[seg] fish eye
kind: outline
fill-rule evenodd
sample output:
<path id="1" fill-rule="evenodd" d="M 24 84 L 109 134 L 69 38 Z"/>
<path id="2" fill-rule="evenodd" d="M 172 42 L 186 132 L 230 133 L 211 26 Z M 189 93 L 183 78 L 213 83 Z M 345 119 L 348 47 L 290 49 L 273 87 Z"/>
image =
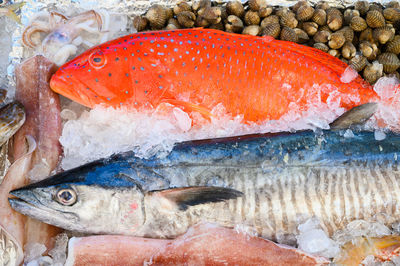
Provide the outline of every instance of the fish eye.
<path id="1" fill-rule="evenodd" d="M 90 65 L 95 68 L 100 68 L 104 66 L 106 62 L 106 58 L 102 52 L 100 51 L 95 51 L 90 55 L 89 60 Z"/>
<path id="2" fill-rule="evenodd" d="M 56 196 L 57 201 L 62 204 L 67 206 L 71 206 L 72 205 L 77 201 L 77 197 L 76 192 L 72 189 L 61 189 L 57 191 Z"/>

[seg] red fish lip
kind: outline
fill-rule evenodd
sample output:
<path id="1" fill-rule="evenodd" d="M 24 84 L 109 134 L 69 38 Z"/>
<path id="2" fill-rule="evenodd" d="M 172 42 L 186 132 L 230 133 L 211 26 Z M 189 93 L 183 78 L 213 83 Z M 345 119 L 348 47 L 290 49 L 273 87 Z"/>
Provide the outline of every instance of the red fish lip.
<path id="1" fill-rule="evenodd" d="M 68 77 L 69 81 L 64 77 L 65 75 L 62 69 L 60 69 L 53 75 L 50 81 L 50 88 L 55 92 L 81 104 L 88 107 L 92 107 L 94 106 L 88 105 L 87 96 L 80 92 L 84 91 L 88 87 L 82 83 L 78 80 L 71 76 Z M 73 79 L 74 83 L 71 82 Z"/>

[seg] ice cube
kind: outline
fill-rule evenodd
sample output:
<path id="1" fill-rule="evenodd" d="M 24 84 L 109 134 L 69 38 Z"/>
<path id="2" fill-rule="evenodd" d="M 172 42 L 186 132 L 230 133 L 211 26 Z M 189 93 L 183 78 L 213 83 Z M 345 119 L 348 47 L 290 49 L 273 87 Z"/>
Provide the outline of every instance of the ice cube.
<path id="1" fill-rule="evenodd" d="M 192 121 L 188 114 L 181 109 L 176 107 L 174 108 L 173 109 L 173 113 L 178 125 L 180 129 L 184 132 L 188 131 L 191 127 Z"/>
<path id="2" fill-rule="evenodd" d="M 342 74 L 340 78 L 340 81 L 344 83 L 349 83 L 356 79 L 358 75 L 357 71 L 356 71 L 350 66 L 348 66 Z"/>
<path id="3" fill-rule="evenodd" d="M 29 243 L 25 245 L 24 250 L 25 250 L 24 255 L 25 255 L 24 260 L 26 262 L 30 262 L 35 260 L 41 257 L 42 255 L 47 249 L 45 245 L 38 243 Z"/>
<path id="4" fill-rule="evenodd" d="M 374 135 L 375 139 L 379 141 L 384 140 L 386 137 L 386 135 L 383 131 L 379 130 L 375 130 Z"/>
<path id="5" fill-rule="evenodd" d="M 352 130 L 351 129 L 347 129 L 343 135 L 345 138 L 353 138 L 354 136 L 354 134 Z"/>
<path id="6" fill-rule="evenodd" d="M 300 233 L 297 237 L 296 235 L 298 245 L 300 249 L 306 252 L 311 254 L 316 255 L 332 258 L 336 256 L 340 251 L 339 246 L 336 242 L 329 238 L 327 234 L 320 228 L 319 221 L 316 219 L 308 219 L 306 222 L 298 226 L 298 229 Z"/>

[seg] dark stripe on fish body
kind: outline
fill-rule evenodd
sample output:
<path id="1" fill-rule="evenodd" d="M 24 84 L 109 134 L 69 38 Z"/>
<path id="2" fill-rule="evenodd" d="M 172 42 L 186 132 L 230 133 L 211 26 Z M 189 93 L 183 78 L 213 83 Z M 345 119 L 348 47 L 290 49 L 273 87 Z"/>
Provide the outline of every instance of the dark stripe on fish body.
<path id="1" fill-rule="evenodd" d="M 307 192 L 309 192 L 311 179 L 307 174 L 302 174 L 304 182 L 304 190 L 303 190 L 305 201 L 307 208 L 307 212 L 309 213 L 313 213 L 312 210 L 312 200 L 310 196 L 312 196 Z M 299 174 L 301 174 L 300 171 Z"/>
<path id="2" fill-rule="evenodd" d="M 321 223 L 327 232 L 332 232 L 333 228 L 326 211 L 327 205 L 325 198 L 328 191 L 328 185 L 326 184 L 327 178 L 327 171 L 323 169 L 322 169 L 318 172 L 319 174 L 319 179 L 320 179 L 318 198 L 320 202 L 321 206 L 321 216 L 323 221 L 328 221 L 324 223 Z"/>
<path id="3" fill-rule="evenodd" d="M 380 211 L 383 213 L 388 212 L 386 211 L 387 207 L 386 205 L 389 204 L 390 193 L 389 192 L 387 188 L 387 184 L 385 179 L 382 175 L 381 168 L 377 165 L 372 169 L 372 173 L 375 178 L 378 190 L 384 204 L 382 204 L 381 209 Z"/>
<path id="4" fill-rule="evenodd" d="M 247 208 L 247 204 L 250 199 L 250 197 L 240 197 L 240 200 L 237 201 L 241 203 L 241 215 L 242 221 L 246 221 L 247 219 L 247 215 L 249 211 L 249 208 Z M 239 175 L 239 180 L 241 185 L 241 189 L 243 189 L 238 191 L 242 191 L 249 192 L 254 195 L 254 191 L 249 191 L 252 184 L 247 183 L 247 184 L 245 183 L 247 178 L 246 173 L 243 173 Z M 252 178 L 249 179 L 250 183 Z M 247 186 L 247 190 L 246 188 Z"/>
<path id="5" fill-rule="evenodd" d="M 258 174 L 257 176 L 254 188 L 255 188 L 254 193 L 254 204 L 255 208 L 254 213 L 254 224 L 257 229 L 257 233 L 260 235 L 262 235 L 262 229 L 263 227 L 261 221 L 262 221 L 261 212 L 262 207 L 261 203 L 260 198 L 262 191 L 262 190 L 255 189 L 259 187 L 258 185 L 260 177 Z M 265 202 L 268 202 L 268 199 L 266 198 Z M 267 223 L 269 222 L 268 220 Z"/>
<path id="6" fill-rule="evenodd" d="M 339 173 L 341 176 L 339 180 L 342 182 L 337 182 L 338 186 L 338 190 L 340 202 L 340 205 L 338 217 L 341 221 L 341 224 L 343 224 L 345 218 L 346 219 L 346 195 L 345 187 L 346 185 L 347 179 L 346 170 L 348 169 L 341 168 L 339 172 Z"/>
<path id="7" fill-rule="evenodd" d="M 374 184 L 374 178 L 372 178 L 372 174 L 370 169 L 366 168 L 367 173 L 366 174 L 367 178 L 368 178 L 367 182 L 368 190 L 368 196 L 370 196 L 372 201 L 371 208 L 372 213 L 371 215 L 378 212 L 378 207 L 376 197 L 377 196 L 372 186 L 370 185 Z"/>
<path id="8" fill-rule="evenodd" d="M 391 201 L 392 207 L 391 209 L 392 215 L 395 215 L 396 211 L 396 199 L 397 199 L 399 195 L 396 192 L 398 188 L 396 183 L 394 183 L 394 177 L 391 172 L 390 170 L 386 170 L 386 171 L 385 175 L 389 178 L 387 178 L 390 194 L 391 192 Z"/>
<path id="9" fill-rule="evenodd" d="M 354 174 L 356 170 L 356 168 L 354 168 L 350 170 L 349 169 L 348 174 L 349 180 L 348 185 L 349 199 L 351 203 L 351 208 L 350 212 L 351 216 L 355 219 L 359 219 L 360 213 L 360 199 L 359 194 L 357 191 L 357 187 L 355 183 L 355 179 L 356 179 Z"/>
<path id="10" fill-rule="evenodd" d="M 360 206 L 359 210 L 360 216 L 359 214 L 360 219 L 366 219 L 370 217 L 369 214 L 371 212 L 367 211 L 371 209 L 367 206 L 367 201 L 365 201 L 362 197 L 362 195 L 366 196 L 367 190 L 367 181 L 366 179 L 361 172 L 361 169 L 355 169 L 356 177 L 355 175 L 356 184 L 356 188 L 360 196 L 359 197 Z"/>
<path id="11" fill-rule="evenodd" d="M 282 178 L 278 178 L 276 184 L 277 184 L 278 196 L 281 209 L 281 219 L 280 223 L 284 231 L 287 231 L 288 227 L 287 209 L 285 200 L 284 195 L 284 185 L 282 182 L 287 179 L 285 177 L 283 181 Z"/>

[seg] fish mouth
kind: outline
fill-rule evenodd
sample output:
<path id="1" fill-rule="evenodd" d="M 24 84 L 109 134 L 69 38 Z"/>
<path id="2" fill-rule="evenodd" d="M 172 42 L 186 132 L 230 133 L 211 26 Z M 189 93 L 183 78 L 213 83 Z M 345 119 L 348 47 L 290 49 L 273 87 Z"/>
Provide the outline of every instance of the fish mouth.
<path id="1" fill-rule="evenodd" d="M 87 99 L 86 91 L 88 87 L 78 79 L 76 77 L 72 76 L 69 77 L 68 80 L 64 77 L 69 74 L 66 74 L 60 69 L 53 75 L 50 81 L 50 88 L 55 92 L 83 105 L 88 107 L 93 108 L 92 104 Z"/>
<path id="2" fill-rule="evenodd" d="M 66 227 L 66 223 L 71 224 L 76 224 L 79 220 L 78 216 L 74 213 L 66 212 L 55 210 L 46 206 L 40 202 L 32 191 L 19 189 L 8 192 L 17 198 L 8 198 L 9 204 L 15 211 L 46 223 L 60 227 Z"/>

